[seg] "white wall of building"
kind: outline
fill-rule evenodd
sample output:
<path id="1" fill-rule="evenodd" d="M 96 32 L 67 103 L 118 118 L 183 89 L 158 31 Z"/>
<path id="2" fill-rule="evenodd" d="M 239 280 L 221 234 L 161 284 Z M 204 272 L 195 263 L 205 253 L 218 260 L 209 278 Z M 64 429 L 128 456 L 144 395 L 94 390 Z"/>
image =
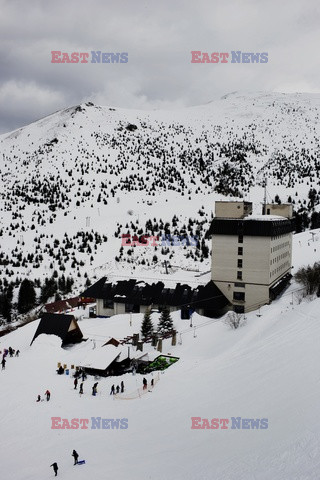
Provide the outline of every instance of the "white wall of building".
<path id="1" fill-rule="evenodd" d="M 212 236 L 212 261 L 211 278 L 228 300 L 235 305 L 244 305 L 247 312 L 269 302 L 269 288 L 286 274 L 291 271 L 292 259 L 292 233 L 282 235 L 273 237 L 255 236 L 243 236 L 243 242 L 239 244 L 239 239 L 238 235 L 219 235 L 217 234 Z M 245 301 L 234 299 L 234 292 L 245 292 Z M 242 266 L 237 262 L 242 260 Z"/>

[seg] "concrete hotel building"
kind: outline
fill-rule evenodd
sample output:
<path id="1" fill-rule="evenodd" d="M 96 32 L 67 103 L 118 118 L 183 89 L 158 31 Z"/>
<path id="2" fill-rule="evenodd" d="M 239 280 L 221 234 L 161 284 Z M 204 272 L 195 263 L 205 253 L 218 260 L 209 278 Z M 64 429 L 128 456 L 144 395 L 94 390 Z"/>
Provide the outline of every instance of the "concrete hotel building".
<path id="1" fill-rule="evenodd" d="M 292 233 L 293 229 L 292 216 L 292 205 L 267 204 L 263 206 L 263 214 L 252 216 L 252 203 L 241 201 L 221 201 L 215 203 L 215 216 L 211 224 L 212 244 L 212 266 L 211 277 L 214 283 L 221 291 L 233 306 L 234 311 L 241 313 L 257 309 L 262 305 L 268 303 L 278 295 L 286 286 L 291 279 L 292 255 Z"/>

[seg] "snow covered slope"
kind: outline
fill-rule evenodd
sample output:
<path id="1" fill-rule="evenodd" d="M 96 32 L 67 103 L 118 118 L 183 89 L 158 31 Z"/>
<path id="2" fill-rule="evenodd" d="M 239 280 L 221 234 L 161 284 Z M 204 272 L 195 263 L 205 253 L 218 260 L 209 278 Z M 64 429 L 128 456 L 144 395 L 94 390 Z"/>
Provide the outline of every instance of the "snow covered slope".
<path id="1" fill-rule="evenodd" d="M 260 213 L 264 177 L 268 179 L 269 201 L 278 194 L 283 203 L 291 197 L 297 209 L 302 206 L 308 207 L 310 189 L 315 189 L 314 207 L 319 203 L 319 128 L 320 96 L 316 94 L 240 93 L 235 92 L 209 104 L 175 111 L 136 111 L 97 106 L 89 103 L 57 112 L 30 125 L 0 137 L 1 168 L 0 181 L 0 279 L 49 277 L 56 269 L 59 274 L 72 275 L 80 290 L 84 283 L 84 271 L 92 280 L 104 274 L 118 276 L 149 276 L 153 271 L 159 275 L 164 272 L 163 260 L 168 260 L 176 277 L 183 280 L 189 280 L 188 271 L 193 269 L 203 273 L 210 269 L 208 250 L 210 243 L 205 235 L 209 225 L 215 199 L 240 197 L 256 202 L 256 213 Z M 126 232 L 159 236 L 164 233 L 196 235 L 200 237 L 199 248 L 191 247 L 121 249 L 121 235 Z"/>
<path id="2" fill-rule="evenodd" d="M 177 346 L 172 347 L 169 340 L 164 343 L 163 353 L 178 356 L 180 360 L 161 374 L 152 391 L 141 394 L 142 376 L 129 374 L 122 377 L 95 380 L 89 377 L 84 384 L 84 394 L 81 398 L 74 389 L 72 378 L 55 374 L 58 361 L 69 365 L 79 362 L 93 350 L 95 339 L 97 351 L 102 341 L 112 336 L 120 338 L 140 330 L 142 314 L 133 315 L 133 326 L 129 325 L 129 315 L 116 316 L 109 319 L 80 319 L 79 324 L 89 341 L 63 351 L 56 336 L 40 337 L 29 347 L 38 321 L 33 322 L 0 339 L 0 350 L 10 346 L 21 351 L 20 358 L 8 358 L 5 371 L 0 372 L 1 471 L 11 480 L 30 480 L 36 478 L 53 478 L 53 473 L 49 466 L 55 461 L 59 464 L 59 477 L 68 479 L 107 478 L 127 479 L 224 480 L 254 479 L 261 480 L 315 480 L 319 478 L 320 443 L 319 378 L 320 299 L 300 299 L 298 285 L 293 284 L 280 299 L 261 309 L 261 317 L 254 312 L 247 315 L 247 325 L 234 331 L 221 322 L 194 314 L 193 323 L 196 329 L 190 328 L 189 321 L 180 320 L 178 311 L 174 313 L 174 321 L 179 333 Z M 191 416 L 206 419 L 239 417 L 251 419 L 268 418 L 268 429 L 191 429 Z M 51 429 L 52 417 L 89 419 L 91 427 L 91 417 L 128 419 L 128 429 Z M 307 232 L 296 236 L 293 255 L 295 268 L 318 259 L 320 234 L 317 230 L 314 243 Z M 118 385 L 123 378 L 125 385 L 125 396 L 137 397 L 132 399 L 114 399 L 109 393 L 112 384 Z M 71 455 L 73 448 L 86 460 L 86 465 L 74 467 Z M 36 403 L 37 394 L 43 395 L 48 387 L 52 395 L 50 402 Z M 90 395 L 94 381 L 99 381 L 97 397 Z M 149 385 L 152 377 L 147 375 Z"/>

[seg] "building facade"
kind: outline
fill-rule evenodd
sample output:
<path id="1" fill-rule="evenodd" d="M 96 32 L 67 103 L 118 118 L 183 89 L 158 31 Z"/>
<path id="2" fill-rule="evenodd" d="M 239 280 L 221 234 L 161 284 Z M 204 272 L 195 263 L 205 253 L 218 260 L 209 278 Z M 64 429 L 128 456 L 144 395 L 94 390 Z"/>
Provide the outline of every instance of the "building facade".
<path id="1" fill-rule="evenodd" d="M 186 319 L 190 318 L 191 312 L 195 311 L 201 315 L 212 317 L 220 317 L 229 307 L 229 303 L 227 299 L 212 281 L 194 288 L 188 285 L 177 283 L 174 288 L 166 288 L 163 282 L 154 283 L 150 285 L 142 281 L 132 279 L 118 281 L 114 283 L 108 282 L 107 277 L 103 277 L 82 293 L 80 297 L 96 299 L 96 314 L 100 317 L 109 317 L 115 315 L 130 313 L 145 313 L 148 308 L 159 310 L 165 305 L 171 312 L 181 310 L 181 318 Z"/>
<path id="2" fill-rule="evenodd" d="M 292 256 L 292 233 L 293 229 L 291 205 L 280 205 L 269 204 L 264 206 L 265 215 L 252 215 L 252 204 L 248 202 L 216 202 L 215 209 L 215 217 L 211 225 L 212 243 L 212 263 L 211 276 L 212 280 L 233 306 L 234 310 L 240 313 L 257 309 L 262 305 L 267 304 L 283 290 L 291 278 Z"/>

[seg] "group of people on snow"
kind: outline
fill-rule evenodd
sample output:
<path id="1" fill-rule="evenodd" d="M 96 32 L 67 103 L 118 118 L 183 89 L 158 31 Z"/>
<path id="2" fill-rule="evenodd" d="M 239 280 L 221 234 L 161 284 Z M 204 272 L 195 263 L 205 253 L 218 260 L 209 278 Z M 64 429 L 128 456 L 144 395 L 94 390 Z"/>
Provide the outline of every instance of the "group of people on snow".
<path id="1" fill-rule="evenodd" d="M 0 355 L 2 355 L 1 366 L 2 366 L 2 370 L 5 370 L 6 362 L 7 362 L 6 357 L 14 357 L 12 356 L 19 357 L 20 351 L 21 350 L 16 350 L 14 349 L 10 346 L 7 350 L 6 348 L 2 351 L 4 352 L 0 351 Z"/>
<path id="2" fill-rule="evenodd" d="M 72 455 L 71 455 L 74 459 L 74 465 L 78 464 L 78 462 L 79 454 L 75 451 L 77 450 L 73 450 Z M 58 472 L 58 467 L 57 462 L 55 462 L 49 466 L 54 468 L 53 469 L 56 477 Z"/>
<path id="3" fill-rule="evenodd" d="M 116 388 L 115 389 L 115 385 L 112 385 L 111 389 L 110 394 L 111 395 L 119 394 L 120 392 L 120 388 L 118 384 Z M 122 380 L 120 385 L 121 387 L 121 393 L 125 392 L 124 391 L 124 383 Z"/>
<path id="4" fill-rule="evenodd" d="M 51 394 L 49 390 L 47 389 L 44 395 L 46 396 L 46 400 L 48 401 L 50 400 Z M 38 402 L 42 401 L 40 394 L 39 396 L 38 394 L 36 402 Z"/>

